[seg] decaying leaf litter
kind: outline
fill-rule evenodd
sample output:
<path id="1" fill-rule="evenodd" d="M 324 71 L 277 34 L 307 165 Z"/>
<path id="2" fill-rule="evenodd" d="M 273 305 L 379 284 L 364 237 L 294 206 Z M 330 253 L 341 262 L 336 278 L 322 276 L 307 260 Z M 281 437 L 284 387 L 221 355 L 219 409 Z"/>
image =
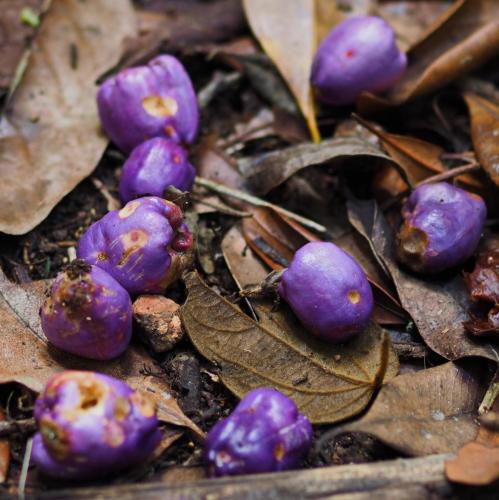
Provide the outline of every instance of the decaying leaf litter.
<path id="1" fill-rule="evenodd" d="M 494 385 L 489 386 L 499 358 L 497 336 L 472 336 L 463 325 L 475 311 L 462 273 L 473 271 L 473 263 L 435 278 L 422 278 L 399 268 L 393 258 L 392 242 L 402 199 L 416 185 L 439 175 L 486 198 L 489 210 L 486 241 L 492 241 L 497 228 L 497 74 L 493 68 L 499 54 L 499 28 L 494 1 L 425 2 L 426 18 L 417 18 L 411 2 L 345 2 L 300 1 L 282 31 L 282 2 L 242 2 L 223 0 L 208 2 L 119 2 L 52 0 L 45 8 L 23 73 L 2 74 L 2 90 L 15 86 L 12 96 L 5 94 L 0 139 L 0 166 L 5 182 L 0 213 L 2 257 L 1 314 L 4 333 L 2 343 L 2 401 L 7 421 L 31 419 L 29 405 L 50 374 L 63 368 L 84 368 L 107 372 L 156 392 L 166 430 L 162 458 L 123 480 L 136 481 L 162 477 L 167 466 L 199 466 L 202 434 L 232 409 L 238 396 L 259 385 L 273 385 L 295 399 L 316 425 L 316 449 L 309 455 L 307 466 L 383 459 L 393 456 L 459 452 L 457 462 L 447 467 L 448 478 L 459 483 L 487 485 L 497 477 L 489 464 L 497 460 L 493 440 L 484 439 L 483 423 L 497 415 L 493 410 L 479 419 L 479 404 L 494 397 Z M 186 65 L 202 102 L 202 132 L 191 152 L 200 180 L 190 203 L 198 218 L 197 271 L 167 293 L 183 304 L 182 319 L 189 338 L 165 355 L 152 355 L 137 340 L 122 358 L 102 368 L 47 348 L 36 313 L 48 281 L 72 258 L 79 235 L 117 199 L 117 185 L 124 157 L 101 134 L 95 108 L 95 80 L 112 70 L 149 59 L 160 51 L 175 52 Z M 297 247 L 315 239 L 334 241 L 359 259 L 375 290 L 377 313 L 362 342 L 332 348 L 308 339 L 290 310 L 271 295 L 267 299 L 238 296 L 245 287 L 259 284 L 271 270 L 286 267 Z M 316 43 L 336 22 L 353 13 L 378 13 L 391 22 L 410 57 L 409 71 L 387 96 L 361 95 L 352 118 L 353 108 L 329 109 L 314 102 L 308 76 Z M 0 475 L 9 491 L 16 492 L 26 433 L 9 433 L 10 450 L 1 447 Z M 476 476 L 460 473 L 459 460 L 473 460 Z M 490 460 L 475 461 L 472 447 L 486 446 Z M 20 59 L 15 39 L 4 60 Z M 30 472 L 28 488 L 47 487 Z M 120 29 L 108 34 L 116 16 L 121 19 Z M 404 33 L 404 25 L 414 19 L 413 33 Z"/>

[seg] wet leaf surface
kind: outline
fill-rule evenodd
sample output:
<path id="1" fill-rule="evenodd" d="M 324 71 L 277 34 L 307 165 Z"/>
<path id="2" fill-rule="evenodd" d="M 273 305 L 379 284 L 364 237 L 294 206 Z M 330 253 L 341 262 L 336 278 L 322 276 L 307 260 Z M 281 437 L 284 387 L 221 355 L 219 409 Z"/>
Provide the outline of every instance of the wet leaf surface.
<path id="1" fill-rule="evenodd" d="M 239 168 L 246 179 L 248 187 L 255 193 L 260 195 L 265 194 L 285 181 L 298 172 L 308 167 L 324 164 L 336 160 L 347 160 L 351 158 L 358 158 L 385 160 L 393 164 L 393 160 L 379 149 L 365 140 L 353 137 L 325 140 L 319 144 L 306 143 L 239 160 Z M 401 175 L 405 175 L 401 169 Z"/>
<path id="2" fill-rule="evenodd" d="M 202 434 L 195 424 L 183 414 L 174 398 L 169 393 L 168 386 L 159 378 L 148 374 L 154 366 L 151 359 L 140 346 L 132 344 L 123 355 L 116 360 L 101 362 L 80 358 L 61 351 L 49 345 L 41 329 L 38 311 L 51 282 L 47 280 L 18 285 L 10 282 L 0 270 L 0 321 L 3 327 L 0 339 L 0 384 L 15 382 L 25 386 L 36 392 L 40 392 L 50 377 L 57 372 L 69 369 L 98 371 L 118 378 L 141 390 L 145 391 L 157 402 L 159 419 L 167 423 L 187 427 L 198 433 Z"/>
<path id="3" fill-rule="evenodd" d="M 403 76 L 385 98 L 366 93 L 362 94 L 357 101 L 358 108 L 364 113 L 402 104 L 408 101 L 435 91 L 478 67 L 496 55 L 499 47 L 499 21 L 497 17 L 497 5 L 495 0 L 458 0 L 438 19 L 432 24 L 426 37 L 412 48 L 408 54 L 409 66 Z"/>
<path id="4" fill-rule="evenodd" d="M 135 18 L 130 1 L 110 2 L 103 0 L 89 0 L 84 3 L 77 0 L 54 0 L 49 11 L 45 16 L 35 41 L 26 71 L 0 122 L 0 176 L 3 183 L 0 204 L 0 231 L 12 234 L 23 234 L 41 222 L 58 202 L 95 168 L 107 144 L 107 140 L 100 130 L 95 99 L 96 88 L 94 84 L 96 78 L 119 58 L 124 38 L 135 34 Z"/>
<path id="5" fill-rule="evenodd" d="M 471 120 L 471 133 L 473 144 L 478 160 L 493 182 L 499 186 L 499 105 L 475 94 L 469 92 L 463 95 L 468 106 Z"/>
<path id="6" fill-rule="evenodd" d="M 374 201 L 361 202 L 352 200 L 348 202 L 349 218 L 353 226 L 366 238 L 375 254 L 388 270 L 396 286 L 402 305 L 414 320 L 420 334 L 430 348 L 448 360 L 454 360 L 469 356 L 480 356 L 497 361 L 497 356 L 492 345 L 486 342 L 476 340 L 466 333 L 462 322 L 468 319 L 469 297 L 462 277 L 454 272 L 449 275 L 443 275 L 433 278 L 419 277 L 402 269 L 394 260 L 393 233 Z"/>
<path id="7" fill-rule="evenodd" d="M 264 309 L 259 309 L 261 324 L 257 323 L 204 284 L 196 274 L 192 273 L 187 278 L 188 298 L 182 309 L 182 320 L 190 339 L 201 354 L 220 367 L 220 376 L 226 387 L 240 397 L 255 387 L 270 386 L 282 391 L 293 399 L 301 410 L 315 423 L 329 423 L 344 419 L 356 414 L 366 406 L 373 394 L 383 364 L 388 362 L 383 380 L 391 379 L 398 371 L 398 362 L 387 338 L 381 329 L 372 323 L 366 331 L 351 343 L 335 346 L 312 339 L 297 323 L 295 318 L 289 312 L 269 313 L 267 309 L 266 320 L 262 317 Z"/>
<path id="8" fill-rule="evenodd" d="M 384 386 L 366 415 L 359 420 L 343 427 L 342 431 L 361 431 L 375 436 L 386 444 L 408 455 L 425 455 L 441 453 L 454 452 L 476 436 L 478 430 L 477 419 L 477 408 L 486 389 L 486 377 L 477 369 L 465 369 L 451 362 L 443 365 L 414 373 L 400 375 Z"/>

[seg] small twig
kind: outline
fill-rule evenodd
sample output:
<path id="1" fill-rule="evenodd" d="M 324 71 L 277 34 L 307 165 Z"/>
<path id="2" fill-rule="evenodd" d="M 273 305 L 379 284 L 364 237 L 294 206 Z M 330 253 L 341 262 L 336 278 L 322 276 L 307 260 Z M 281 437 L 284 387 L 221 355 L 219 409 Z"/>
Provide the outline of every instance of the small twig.
<path id="1" fill-rule="evenodd" d="M 231 147 L 239 143 L 244 142 L 244 140 L 250 137 L 254 134 L 262 131 L 272 127 L 274 122 L 273 120 L 254 127 L 236 136 L 231 139 L 226 141 L 221 145 L 222 149 L 226 150 Z"/>
<path id="2" fill-rule="evenodd" d="M 34 418 L 28 418 L 30 419 L 12 420 L 0 421 L 0 437 L 6 437 L 16 433 L 26 434 L 33 433 L 36 429 L 36 424 Z"/>
<path id="3" fill-rule="evenodd" d="M 19 500 L 25 500 L 25 488 L 27 476 L 31 458 L 33 440 L 31 437 L 27 442 L 23 460 L 21 472 L 18 485 L 18 496 Z"/>
<path id="4" fill-rule="evenodd" d="M 222 184 L 217 183 L 204 178 L 196 177 L 195 180 L 195 185 L 202 187 L 214 192 L 237 199 L 244 201 L 252 205 L 270 208 L 280 213 L 319 233 L 327 233 L 327 228 L 309 219 L 275 205 L 262 199 L 249 194 L 242 191 L 230 188 Z"/>
<path id="5" fill-rule="evenodd" d="M 121 205 L 118 199 L 113 196 L 108 189 L 101 180 L 94 176 L 93 175 L 90 179 L 93 184 L 107 202 L 107 207 L 108 211 L 112 211 L 120 208 Z"/>
<path id="6" fill-rule="evenodd" d="M 451 179 L 460 175 L 479 170 L 480 166 L 478 162 L 470 162 L 468 164 L 448 170 L 448 171 L 430 177 L 418 183 L 416 187 L 426 184 L 437 182 L 445 181 Z"/>
<path id="7" fill-rule="evenodd" d="M 489 411 L 490 411 L 493 406 L 496 399 L 499 395 L 499 368 L 496 372 L 494 377 L 478 409 L 479 415 L 483 415 Z"/>
<path id="8" fill-rule="evenodd" d="M 231 207 L 219 205 L 205 200 L 201 197 L 192 194 L 191 198 L 198 203 L 215 209 L 221 213 L 231 216 L 244 218 L 248 218 L 253 216 L 252 212 L 242 211 L 238 210 Z"/>
<path id="9" fill-rule="evenodd" d="M 271 295 L 275 296 L 277 292 L 277 286 L 281 279 L 284 270 L 274 270 L 260 283 L 256 285 L 248 285 L 238 293 L 242 297 L 255 297 L 267 295 Z"/>

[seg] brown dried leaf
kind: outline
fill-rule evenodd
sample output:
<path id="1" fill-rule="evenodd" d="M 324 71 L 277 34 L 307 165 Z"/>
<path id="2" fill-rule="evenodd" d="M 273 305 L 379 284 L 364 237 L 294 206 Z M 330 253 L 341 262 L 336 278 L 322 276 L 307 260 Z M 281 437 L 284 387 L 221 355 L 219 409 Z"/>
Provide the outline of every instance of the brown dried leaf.
<path id="1" fill-rule="evenodd" d="M 478 67 L 496 55 L 499 48 L 499 20 L 497 16 L 497 0 L 458 0 L 431 26 L 425 38 L 411 49 L 408 54 L 410 63 L 404 75 L 386 97 L 381 97 L 368 93 L 362 93 L 356 103 L 362 113 L 371 112 L 391 106 L 395 106 L 433 92 Z"/>
<path id="2" fill-rule="evenodd" d="M 384 160 L 389 162 L 399 169 L 400 174 L 405 177 L 405 172 L 376 146 L 364 140 L 352 137 L 338 138 L 323 141 L 319 144 L 306 143 L 239 160 L 239 168 L 246 179 L 248 187 L 256 194 L 263 195 L 284 182 L 299 171 L 305 168 L 322 164 L 336 160 L 365 157 L 372 160 Z"/>
<path id="3" fill-rule="evenodd" d="M 464 97 L 469 110 L 471 121 L 471 133 L 474 149 L 479 162 L 495 184 L 499 186 L 499 142 L 498 138 L 499 130 L 499 106 L 491 101 L 470 92 L 464 94 Z"/>
<path id="4" fill-rule="evenodd" d="M 6 480 L 10 463 L 10 444 L 8 439 L 0 439 L 0 484 L 3 484 Z M 4 421 L 6 420 L 4 411 L 0 409 L 0 421 Z"/>
<path id="5" fill-rule="evenodd" d="M 475 437 L 478 429 L 476 419 L 478 406 L 487 386 L 487 382 L 483 376 L 483 370 L 466 370 L 451 362 L 437 367 L 398 376 L 383 387 L 366 415 L 359 420 L 343 427 L 342 431 L 359 431 L 374 435 L 384 443 L 408 455 L 425 455 L 452 452 L 456 452 L 461 446 Z"/>
<path id="6" fill-rule="evenodd" d="M 264 314 L 260 324 L 254 321 L 203 283 L 197 274 L 191 273 L 187 278 L 188 298 L 182 309 L 183 324 L 191 340 L 200 353 L 219 366 L 222 382 L 239 397 L 256 387 L 267 386 L 275 387 L 292 398 L 313 423 L 329 423 L 344 419 L 358 413 L 368 404 L 379 381 L 392 378 L 398 370 L 398 363 L 387 336 L 380 328 L 372 324 L 358 338 L 347 344 L 339 345 L 327 344 L 313 338 L 300 327 L 290 311 Z M 265 310 L 262 306 L 259 310 L 261 316 Z"/>
<path id="7" fill-rule="evenodd" d="M 147 366 L 152 365 L 152 361 L 139 345 L 131 345 L 124 354 L 115 360 L 102 362 L 80 358 L 59 350 L 49 344 L 42 332 L 39 317 L 39 308 L 50 285 L 50 280 L 36 281 L 21 285 L 12 284 L 0 270 L 0 322 L 2 326 L 2 334 L 0 338 L 0 384 L 15 382 L 25 386 L 36 392 L 41 392 L 49 378 L 57 372 L 64 370 L 88 370 L 101 372 L 123 380 L 138 389 L 146 391 L 157 402 L 159 419 L 167 423 L 187 427 L 199 434 L 203 434 L 197 426 L 183 414 L 174 398 L 169 393 L 168 386 L 159 378 L 147 374 Z"/>
<path id="8" fill-rule="evenodd" d="M 289 0 L 243 0 L 245 12 L 252 30 L 267 54 L 275 64 L 288 84 L 307 122 L 313 142 L 319 142 L 320 138 L 315 116 L 314 100 L 310 83 L 310 73 L 313 60 L 320 36 L 343 18 L 334 3 L 321 0 L 298 0 L 290 4 Z M 316 4 L 325 4 L 316 11 Z M 285 12 L 285 22 L 282 21 Z M 320 28 L 318 22 L 320 18 Z"/>
<path id="9" fill-rule="evenodd" d="M 348 203 L 349 220 L 352 224 L 368 241 L 375 255 L 385 266 L 395 283 L 402 306 L 411 315 L 422 337 L 430 348 L 448 360 L 454 360 L 469 356 L 478 356 L 497 361 L 497 356 L 492 346 L 483 342 L 479 342 L 467 335 L 462 323 L 468 317 L 467 313 L 470 303 L 467 291 L 462 277 L 458 275 L 440 276 L 436 279 L 425 277 L 417 277 L 399 267 L 394 258 L 393 237 L 392 231 L 374 201 L 365 201 L 353 200 Z"/>
<path id="10" fill-rule="evenodd" d="M 103 0 L 54 0 L 40 27 L 25 74 L 0 123 L 0 176 L 2 180 L 2 196 L 0 200 L 0 231 L 12 234 L 23 234 L 41 222 L 58 202 L 95 168 L 107 144 L 107 139 L 100 133 L 95 96 L 94 80 L 120 56 L 122 40 L 135 33 L 135 17 L 130 1 L 110 2 Z M 77 54 L 76 60 L 71 54 Z"/>

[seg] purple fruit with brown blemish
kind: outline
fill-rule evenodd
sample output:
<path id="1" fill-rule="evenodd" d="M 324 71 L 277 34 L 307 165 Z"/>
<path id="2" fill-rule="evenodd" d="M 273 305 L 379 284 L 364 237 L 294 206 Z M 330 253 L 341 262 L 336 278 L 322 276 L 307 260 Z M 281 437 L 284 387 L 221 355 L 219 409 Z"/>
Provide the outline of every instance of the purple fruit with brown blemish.
<path id="1" fill-rule="evenodd" d="M 150 61 L 147 65 L 129 68 L 123 70 L 103 83 L 99 89 L 97 100 L 100 118 L 104 129 L 113 142 L 123 151 L 127 153 L 143 142 L 154 137 L 161 137 L 173 140 L 179 143 L 192 144 L 198 131 L 199 114 L 197 100 L 190 78 L 182 64 L 175 57 L 168 55 L 160 55 Z"/>
<path id="2" fill-rule="evenodd" d="M 113 359 L 123 353 L 129 344 L 132 332 L 132 305 L 128 292 L 108 273 L 96 266 L 92 266 L 81 260 L 76 260 L 58 275 L 51 288 L 50 294 L 40 309 L 41 325 L 46 337 L 52 344 L 65 351 L 87 358 L 101 360 Z"/>
<path id="3" fill-rule="evenodd" d="M 381 92 L 390 88 L 398 79 L 405 70 L 407 63 L 406 55 L 397 48 L 394 31 L 389 24 L 379 17 L 371 16 L 355 16 L 344 21 L 333 28 L 321 44 L 315 56 L 312 67 L 311 80 L 320 100 L 331 105 L 344 105 L 354 103 L 359 94 L 364 91 L 375 92 Z"/>
<path id="4" fill-rule="evenodd" d="M 169 186 L 181 191 L 190 191 L 194 182 L 195 170 L 188 160 L 186 151 L 173 141 L 161 138 L 153 138 L 136 147 L 133 151 L 123 167 L 119 190 L 121 201 L 125 203 L 139 197 L 149 195 L 163 197 Z"/>
<path id="5" fill-rule="evenodd" d="M 298 468 L 309 450 L 312 439 L 312 427 L 307 418 L 299 411 L 292 400 L 277 390 L 263 387 L 249 392 L 230 415 L 216 424 L 207 435 L 205 443 L 204 458 L 210 476 L 219 476 L 280 471 Z"/>
<path id="6" fill-rule="evenodd" d="M 34 411 L 38 429 L 33 441 L 32 461 L 44 475 L 65 480 L 84 480 L 105 477 L 132 466 L 141 464 L 150 457 L 161 439 L 154 402 L 146 395 L 133 389 L 125 383 L 115 378 L 93 372 L 75 371 L 66 371 L 53 376 L 37 399 Z"/>
<path id="7" fill-rule="evenodd" d="M 363 331 L 368 325 L 374 304 L 371 287 L 364 272 L 353 258 L 333 243 L 325 242 L 311 242 L 300 248 L 295 254 L 288 268 L 283 273 L 278 289 L 280 295 L 289 305 L 308 331 L 324 340 L 335 343 L 346 341 Z"/>
<path id="8" fill-rule="evenodd" d="M 409 197 L 402 210 L 404 221 L 396 238 L 396 254 L 399 261 L 414 271 L 422 273 L 437 273 L 460 264 L 472 256 L 479 242 L 486 217 L 486 206 L 482 198 L 445 182 L 422 185 L 415 189 Z"/>
<path id="9" fill-rule="evenodd" d="M 80 240 L 77 250 L 78 257 L 105 270 L 112 276 L 132 295 L 162 293 L 170 283 L 178 279 L 188 263 L 192 244 L 192 235 L 183 220 L 181 209 L 173 203 L 158 197 L 144 197 L 129 202 L 120 210 L 111 211 L 101 219 L 90 226 Z"/>

